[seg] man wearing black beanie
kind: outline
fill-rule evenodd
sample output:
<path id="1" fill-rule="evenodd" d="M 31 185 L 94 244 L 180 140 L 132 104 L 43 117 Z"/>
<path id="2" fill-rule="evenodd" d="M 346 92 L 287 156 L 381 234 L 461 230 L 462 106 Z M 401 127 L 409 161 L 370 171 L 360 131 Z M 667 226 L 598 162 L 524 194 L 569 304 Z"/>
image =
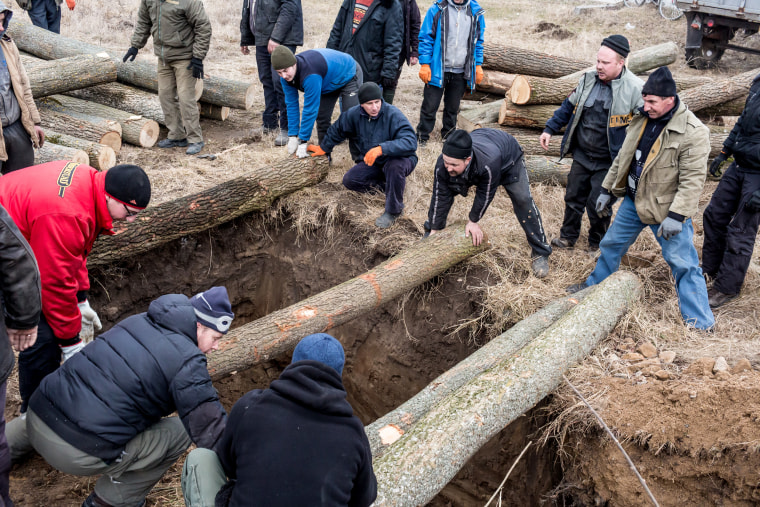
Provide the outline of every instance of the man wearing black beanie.
<path id="1" fill-rule="evenodd" d="M 541 278 L 547 276 L 549 271 L 548 257 L 552 250 L 546 239 L 539 211 L 531 195 L 528 177 L 521 147 L 512 135 L 498 129 L 480 128 L 469 134 L 464 130 L 458 129 L 451 132 L 445 142 L 435 167 L 433 191 L 425 230 L 432 234 L 446 227 L 446 220 L 456 194 L 466 196 L 470 187 L 475 185 L 476 193 L 465 230 L 466 237 L 472 237 L 473 245 L 477 246 L 482 242 L 484 235 L 478 223 L 493 199 L 499 186 L 504 187 L 512 202 L 515 214 L 532 249 L 532 269 L 535 276 Z"/>
<path id="2" fill-rule="evenodd" d="M 674 277 L 682 317 L 688 326 L 709 331 L 716 323 L 709 306 L 706 285 L 693 242 L 694 232 L 690 216 L 697 212 L 699 199 L 707 173 L 707 160 L 710 150 L 709 131 L 676 95 L 676 85 L 668 68 L 663 66 L 651 74 L 642 91 L 644 105 L 630 123 L 622 146 L 602 184 L 602 189 L 596 204 L 596 211 L 601 217 L 609 212 L 609 204 L 613 196 L 623 199 L 613 222 L 600 244 L 601 253 L 594 270 L 585 282 L 568 287 L 569 293 L 599 283 L 617 270 L 622 258 L 644 228 L 649 227 L 655 235 Z"/>
<path id="3" fill-rule="evenodd" d="M 97 313 L 91 308 L 87 300 L 89 281 L 86 258 L 99 234 L 113 234 L 115 222 L 133 222 L 150 201 L 151 185 L 145 172 L 139 166 L 122 164 L 102 173 L 89 166 L 66 161 L 55 161 L 15 171 L 0 178 L 0 205 L 4 206 L 30 245 L 38 263 L 41 279 L 42 311 L 36 344 L 19 354 L 19 389 L 22 401 L 21 412 L 25 414 L 29 399 L 43 378 L 57 369 L 65 361 L 83 348 L 101 326 Z M 7 425 L 7 435 L 13 459 L 29 450 L 26 444 L 24 417 L 18 417 Z"/>
<path id="4" fill-rule="evenodd" d="M 614 34 L 604 39 L 598 51 L 596 69 L 585 73 L 581 78 L 577 87 L 550 119 L 540 137 L 542 148 L 548 149 L 551 137 L 567 126 L 560 149 L 561 157 L 571 154 L 573 161 L 566 188 L 564 218 L 559 237 L 555 237 L 551 244 L 558 248 L 572 249 L 579 238 L 584 211 L 588 214 L 589 224 L 588 249 L 594 253 L 610 224 L 610 216 L 599 216 L 595 210 L 595 203 L 600 191 L 602 182 L 625 137 L 625 130 L 636 109 L 643 104 L 641 94 L 642 81 L 625 67 L 625 59 L 631 50 L 625 36 Z"/>

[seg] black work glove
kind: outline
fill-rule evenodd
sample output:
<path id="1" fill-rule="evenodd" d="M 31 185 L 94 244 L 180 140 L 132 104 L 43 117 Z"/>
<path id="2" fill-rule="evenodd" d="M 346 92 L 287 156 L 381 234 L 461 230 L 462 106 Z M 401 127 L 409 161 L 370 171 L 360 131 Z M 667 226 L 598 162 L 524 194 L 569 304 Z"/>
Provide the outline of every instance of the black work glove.
<path id="1" fill-rule="evenodd" d="M 429 221 L 426 220 L 423 225 L 424 232 L 423 239 L 429 237 L 431 230 Z"/>
<path id="2" fill-rule="evenodd" d="M 722 172 L 720 169 L 721 165 L 727 160 L 728 156 L 724 151 L 721 151 L 719 155 L 715 158 L 710 166 L 709 171 L 713 177 L 717 177 L 721 176 Z"/>
<path id="3" fill-rule="evenodd" d="M 134 61 L 138 53 L 138 49 L 134 47 L 130 47 L 123 58 L 123 62 L 132 61 Z"/>
<path id="4" fill-rule="evenodd" d="M 201 59 L 193 57 L 190 64 L 188 65 L 187 69 L 192 69 L 192 73 L 194 78 L 199 79 L 204 79 L 203 61 Z"/>
<path id="5" fill-rule="evenodd" d="M 756 212 L 760 211 L 760 190 L 756 190 L 750 197 L 745 204 L 745 208 L 751 211 L 756 213 Z"/>
<path id="6" fill-rule="evenodd" d="M 383 89 L 395 89 L 396 87 L 396 80 L 392 78 L 388 78 L 384 77 L 382 78 L 381 79 L 381 85 Z"/>

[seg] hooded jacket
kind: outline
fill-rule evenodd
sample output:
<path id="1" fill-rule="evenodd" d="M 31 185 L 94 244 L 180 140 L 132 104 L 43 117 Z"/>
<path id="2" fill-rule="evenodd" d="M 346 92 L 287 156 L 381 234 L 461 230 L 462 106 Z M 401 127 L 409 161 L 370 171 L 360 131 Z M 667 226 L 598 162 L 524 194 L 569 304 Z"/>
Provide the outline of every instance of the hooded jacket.
<path id="1" fill-rule="evenodd" d="M 270 39 L 281 45 L 292 46 L 303 46 L 303 14 L 300 0 L 243 0 L 242 16 L 240 25 L 241 39 L 240 46 L 267 46 Z M 251 9 L 253 3 L 254 11 L 252 16 Z"/>
<path id="2" fill-rule="evenodd" d="M 42 381 L 30 400 L 30 408 L 61 438 L 81 451 L 109 462 L 118 458 L 129 441 L 164 417 L 176 411 L 192 441 L 200 447 L 213 448 L 224 430 L 226 415 L 208 375 L 206 357 L 197 346 L 196 317 L 189 299 L 185 295 L 172 294 L 162 296 L 150 304 L 148 312 L 129 317 L 98 337 Z"/>
<path id="3" fill-rule="evenodd" d="M 745 170 L 760 172 L 760 74 L 754 78 L 749 91 L 745 106 L 737 122 L 724 143 L 723 151 L 728 155 L 733 155 L 738 166 Z"/>
<path id="4" fill-rule="evenodd" d="M 383 78 L 395 80 L 398 72 L 404 34 L 404 18 L 399 0 L 374 0 L 354 33 L 353 31 L 353 18 L 356 0 L 344 0 L 332 28 L 326 47 L 350 54 L 360 66 L 363 72 L 365 82 L 381 83 Z"/>
<path id="5" fill-rule="evenodd" d="M 373 470 L 370 446 L 361 421 L 354 416 L 339 374 L 333 368 L 317 361 L 305 360 L 290 364 L 268 389 L 251 391 L 238 400 L 233 407 L 223 436 L 215 450 L 230 481 L 217 496 L 216 506 L 248 506 L 253 504 L 271 507 L 312 506 L 369 506 L 376 499 L 377 485 Z"/>
<path id="6" fill-rule="evenodd" d="M 149 37 L 153 37 L 154 54 L 165 63 L 196 58 L 202 60 L 206 57 L 210 44 L 212 28 L 201 0 L 142 0 L 138 11 L 137 22 L 131 41 L 131 46 L 140 49 L 144 47 Z"/>

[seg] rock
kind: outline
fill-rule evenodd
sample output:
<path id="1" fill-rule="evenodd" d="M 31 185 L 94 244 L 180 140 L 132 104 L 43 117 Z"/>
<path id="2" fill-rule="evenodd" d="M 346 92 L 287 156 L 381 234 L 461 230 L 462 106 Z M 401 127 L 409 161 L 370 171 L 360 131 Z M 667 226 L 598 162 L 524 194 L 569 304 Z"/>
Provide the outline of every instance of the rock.
<path id="1" fill-rule="evenodd" d="M 708 376 L 712 374 L 714 363 L 715 365 L 715 359 L 707 357 L 703 357 L 698 359 L 691 364 L 684 372 L 690 374 L 697 376 Z"/>
<path id="2" fill-rule="evenodd" d="M 668 371 L 662 369 L 655 372 L 654 375 L 658 380 L 667 380 L 671 377 Z"/>
<path id="3" fill-rule="evenodd" d="M 732 374 L 737 374 L 746 371 L 752 371 L 752 366 L 749 360 L 745 358 L 742 358 L 735 364 L 731 370 L 730 370 Z"/>
<path id="4" fill-rule="evenodd" d="M 656 371 L 662 368 L 662 366 L 659 359 L 654 358 L 652 359 L 645 359 L 645 360 L 633 363 L 626 368 L 630 373 L 634 373 L 640 371 L 645 374 L 652 374 Z"/>
<path id="5" fill-rule="evenodd" d="M 715 379 L 721 381 L 725 381 L 731 378 L 731 374 L 727 371 L 718 371 L 715 375 Z"/>
<path id="6" fill-rule="evenodd" d="M 642 369 L 641 371 L 644 375 L 652 377 L 657 375 L 655 374 L 663 369 L 659 363 L 657 364 L 651 364 L 643 368 Z"/>
<path id="7" fill-rule="evenodd" d="M 714 373 L 723 372 L 728 372 L 729 368 L 726 359 L 723 357 L 718 357 L 713 366 L 712 372 Z"/>
<path id="8" fill-rule="evenodd" d="M 655 346 L 649 342 L 645 342 L 640 344 L 637 350 L 641 354 L 646 358 L 653 358 L 657 356 L 657 350 Z"/>
<path id="9" fill-rule="evenodd" d="M 672 351 L 662 351 L 659 355 L 660 358 L 663 363 L 667 364 L 671 364 L 674 360 L 676 356 L 676 353 Z"/>
<path id="10" fill-rule="evenodd" d="M 638 353 L 632 352 L 630 352 L 623 355 L 621 359 L 633 362 L 643 361 L 645 359 L 644 356 Z"/>

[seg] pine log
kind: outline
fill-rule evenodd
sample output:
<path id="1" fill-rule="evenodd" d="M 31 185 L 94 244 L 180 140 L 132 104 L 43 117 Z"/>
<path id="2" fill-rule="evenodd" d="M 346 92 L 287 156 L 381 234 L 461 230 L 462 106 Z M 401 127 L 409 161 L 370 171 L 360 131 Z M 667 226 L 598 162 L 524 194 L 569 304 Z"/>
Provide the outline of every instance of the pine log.
<path id="1" fill-rule="evenodd" d="M 483 43 L 483 68 L 494 70 L 506 73 L 523 74 L 546 77 L 560 77 L 588 67 L 588 62 L 564 57 L 555 56 L 532 50 L 500 45 L 489 43 Z"/>
<path id="2" fill-rule="evenodd" d="M 448 396 L 478 375 L 506 360 L 526 345 L 579 303 L 591 289 L 589 288 L 578 293 L 560 298 L 518 323 L 492 340 L 452 368 L 439 376 L 413 397 L 392 411 L 364 428 L 370 443 L 373 459 L 377 460 L 391 444 L 395 442 L 429 411 Z"/>
<path id="3" fill-rule="evenodd" d="M 210 119 L 221 121 L 225 121 L 229 116 L 230 112 L 230 108 L 225 106 L 219 106 L 212 104 L 200 102 L 198 104 L 201 116 Z"/>
<path id="4" fill-rule="evenodd" d="M 378 484 L 378 495 L 374 507 L 425 505 L 453 478 L 462 466 L 490 439 L 510 423 L 533 407 L 561 384 L 563 374 L 585 357 L 610 333 L 640 295 L 641 283 L 633 273 L 619 270 L 590 291 L 579 304 L 526 346 L 506 360 L 480 374 L 450 395 L 431 410 L 379 458 L 372 461 Z"/>
<path id="5" fill-rule="evenodd" d="M 505 98 L 500 107 L 499 114 L 498 123 L 502 125 L 517 127 L 543 129 L 546 123 L 553 115 L 557 108 L 557 105 L 535 105 L 521 106 L 513 104 L 510 99 Z"/>
<path id="6" fill-rule="evenodd" d="M 35 151 L 34 164 L 36 165 L 57 160 L 68 160 L 83 164 L 89 164 L 89 156 L 85 151 L 75 148 L 60 145 L 47 141 L 43 146 Z"/>
<path id="7" fill-rule="evenodd" d="M 93 117 L 98 118 L 108 118 L 116 121 L 122 126 L 122 140 L 130 144 L 148 148 L 156 144 L 159 134 L 159 127 L 156 121 L 124 111 L 100 104 L 63 95 L 55 95 L 37 101 L 41 106 L 50 109 L 86 119 Z"/>
<path id="8" fill-rule="evenodd" d="M 87 87 L 98 84 L 116 81 L 116 67 L 107 54 L 101 53 L 97 55 L 81 55 L 68 58 L 37 63 L 24 66 L 28 76 L 33 97 L 37 98 Z"/>
<path id="9" fill-rule="evenodd" d="M 628 70 L 636 74 L 641 74 L 653 69 L 673 63 L 677 60 L 679 53 L 678 46 L 673 42 L 666 42 L 636 51 L 630 53 L 626 63 Z M 596 67 L 592 66 L 570 74 L 560 77 L 577 82 L 584 73 Z M 526 72 L 525 74 L 531 74 Z"/>
<path id="10" fill-rule="evenodd" d="M 46 130 L 64 130 L 71 135 L 82 139 L 91 141 L 111 147 L 117 155 L 121 148 L 121 125 L 117 122 L 110 120 L 102 120 L 97 123 L 45 108 L 39 108 L 41 119 L 41 126 Z"/>
<path id="11" fill-rule="evenodd" d="M 110 264 L 148 251 L 177 238 L 206 230 L 248 213 L 265 210 L 278 198 L 308 186 L 316 185 L 326 177 L 330 163 L 323 157 L 302 159 L 288 158 L 279 163 L 252 170 L 249 174 L 229 180 L 209 189 L 146 209 L 141 213 L 136 221 L 130 224 L 122 224 L 116 235 L 99 237 L 88 259 L 89 266 Z"/>
<path id="12" fill-rule="evenodd" d="M 526 167 L 530 183 L 540 183 L 548 185 L 567 186 L 567 178 L 570 171 L 570 161 L 560 162 L 555 158 L 547 156 L 533 155 L 527 155 L 525 158 Z"/>
<path id="13" fill-rule="evenodd" d="M 693 88 L 685 90 L 679 94 L 680 100 L 687 105 L 692 112 L 699 111 L 708 107 L 714 106 L 742 96 L 746 96 L 754 78 L 760 73 L 760 69 L 753 69 L 753 70 L 724 79 L 719 80 Z"/>
<path id="14" fill-rule="evenodd" d="M 253 322 L 230 331 L 227 340 L 221 344 L 219 350 L 208 355 L 208 366 L 212 379 L 222 378 L 234 371 L 247 368 L 262 361 L 273 359 L 292 350 L 300 339 L 311 333 L 324 332 L 353 319 L 405 293 L 462 261 L 490 248 L 490 243 L 486 240 L 478 247 L 472 246 L 472 240 L 463 234 L 465 224 L 459 221 L 425 240 L 420 241 L 366 273 L 284 309 L 279 310 Z"/>
<path id="15" fill-rule="evenodd" d="M 102 171 L 113 167 L 116 163 L 116 156 L 114 150 L 109 146 L 78 138 L 46 129 L 45 134 L 46 140 L 59 145 L 78 149 L 84 151 L 88 154 L 89 160 L 88 164 L 93 167 Z"/>
<path id="16" fill-rule="evenodd" d="M 483 92 L 492 93 L 499 95 L 504 96 L 512 85 L 515 74 L 510 74 L 493 70 L 483 70 L 483 79 L 480 83 L 476 85 L 476 89 Z"/>
<path id="17" fill-rule="evenodd" d="M 743 110 L 748 96 L 744 93 L 743 95 L 728 101 L 709 107 L 703 108 L 695 113 L 699 118 L 708 119 L 713 117 L 726 116 L 739 116 Z"/>

